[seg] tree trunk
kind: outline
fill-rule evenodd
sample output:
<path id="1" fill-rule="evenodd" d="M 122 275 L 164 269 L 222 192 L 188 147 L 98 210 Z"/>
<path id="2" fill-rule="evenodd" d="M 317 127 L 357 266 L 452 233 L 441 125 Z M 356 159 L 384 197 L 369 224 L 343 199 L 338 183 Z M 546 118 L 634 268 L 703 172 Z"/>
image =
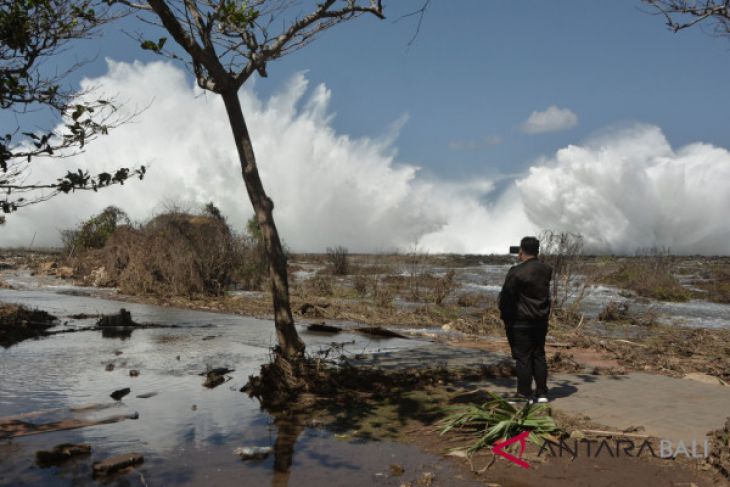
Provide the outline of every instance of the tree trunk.
<path id="1" fill-rule="evenodd" d="M 252 144 L 243 114 L 237 91 L 229 90 L 222 94 L 238 152 L 243 177 L 263 238 L 268 262 L 277 336 L 281 354 L 287 361 L 296 360 L 302 356 L 305 347 L 295 328 L 290 305 L 286 256 L 283 250 L 273 217 L 273 202 L 266 194 L 258 172 Z"/>

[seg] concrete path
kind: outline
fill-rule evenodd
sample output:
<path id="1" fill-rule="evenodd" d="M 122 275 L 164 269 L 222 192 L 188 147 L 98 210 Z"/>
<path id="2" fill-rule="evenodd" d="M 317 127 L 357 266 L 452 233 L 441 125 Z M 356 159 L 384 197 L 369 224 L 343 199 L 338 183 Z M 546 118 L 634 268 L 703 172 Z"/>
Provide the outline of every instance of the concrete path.
<path id="1" fill-rule="evenodd" d="M 587 416 L 595 422 L 617 430 L 623 430 L 630 427 L 644 426 L 642 433 L 676 442 L 681 440 L 688 446 L 694 439 L 701 445 L 709 431 L 719 428 L 730 414 L 730 387 L 646 373 L 631 373 L 623 376 L 610 376 L 583 374 L 557 374 L 550 376 L 549 381 L 553 406 L 567 413 Z M 508 359 L 505 355 L 497 353 L 455 348 L 439 344 L 430 344 L 423 347 L 385 354 L 369 356 L 359 362 L 388 368 L 401 367 L 443 366 L 450 367 L 473 366 L 492 364 Z M 515 378 L 490 380 L 478 385 L 495 392 L 513 394 L 516 386 Z"/>

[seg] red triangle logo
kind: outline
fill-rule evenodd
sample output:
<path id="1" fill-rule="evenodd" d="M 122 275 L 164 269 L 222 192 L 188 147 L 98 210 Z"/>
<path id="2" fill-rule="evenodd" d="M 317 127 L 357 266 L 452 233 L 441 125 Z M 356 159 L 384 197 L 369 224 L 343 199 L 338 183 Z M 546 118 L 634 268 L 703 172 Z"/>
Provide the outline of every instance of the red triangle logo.
<path id="1" fill-rule="evenodd" d="M 521 457 L 525 451 L 527 439 L 530 433 L 529 431 L 525 431 L 507 440 L 499 442 L 495 442 L 492 447 L 493 454 L 501 456 L 513 463 L 523 468 L 529 468 L 529 464 L 520 458 L 502 450 L 506 447 L 514 443 L 519 442 L 520 444 L 520 449 L 519 456 Z"/>

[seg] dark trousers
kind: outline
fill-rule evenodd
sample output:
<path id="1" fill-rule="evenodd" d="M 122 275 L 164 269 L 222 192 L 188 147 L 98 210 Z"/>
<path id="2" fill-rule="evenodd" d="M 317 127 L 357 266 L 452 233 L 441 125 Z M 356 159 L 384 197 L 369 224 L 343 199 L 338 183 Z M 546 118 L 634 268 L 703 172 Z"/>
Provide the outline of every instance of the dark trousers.
<path id="1" fill-rule="evenodd" d="M 518 322 L 507 324 L 507 335 L 513 357 L 516 361 L 516 370 L 518 382 L 517 389 L 518 395 L 532 396 L 532 382 L 534 378 L 536 388 L 535 392 L 539 396 L 547 395 L 547 367 L 545 351 L 545 340 L 548 326 L 546 322 Z"/>

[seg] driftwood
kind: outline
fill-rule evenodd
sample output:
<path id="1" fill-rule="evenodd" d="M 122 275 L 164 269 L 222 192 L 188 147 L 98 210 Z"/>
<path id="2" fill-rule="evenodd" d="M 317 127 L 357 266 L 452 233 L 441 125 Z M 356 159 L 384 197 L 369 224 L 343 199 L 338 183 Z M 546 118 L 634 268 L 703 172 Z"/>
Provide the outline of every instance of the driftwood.
<path id="1" fill-rule="evenodd" d="M 144 462 L 144 458 L 141 454 L 135 453 L 127 453 L 109 458 L 102 461 L 96 462 L 92 465 L 93 471 L 95 476 L 104 476 L 118 471 Z"/>
<path id="2" fill-rule="evenodd" d="M 638 438 L 649 439 L 650 435 L 635 433 L 620 431 L 594 430 L 592 429 L 582 429 L 581 432 L 585 434 L 588 434 L 604 436 L 618 436 Z"/>
<path id="3" fill-rule="evenodd" d="M 41 450 L 36 452 L 36 464 L 42 468 L 55 465 L 60 464 L 76 456 L 91 454 L 91 446 L 87 444 L 67 444 L 59 444 L 50 450 Z"/>
<path id="4" fill-rule="evenodd" d="M 307 330 L 311 332 L 332 333 L 338 333 L 342 331 L 341 328 L 323 323 L 313 323 L 308 325 Z"/>
<path id="5" fill-rule="evenodd" d="M 371 327 L 366 327 L 356 328 L 354 331 L 365 334 L 378 337 L 387 338 L 399 338 L 408 339 L 406 336 L 388 329 L 375 326 Z"/>
<path id="6" fill-rule="evenodd" d="M 74 419 L 74 418 L 48 423 L 35 424 L 19 420 L 11 420 L 0 423 L 0 438 L 4 439 L 25 436 L 42 433 L 57 431 L 74 429 L 98 425 L 115 423 L 130 419 L 138 419 L 139 415 L 136 412 L 132 414 L 120 415 L 112 416 L 98 420 Z"/>

